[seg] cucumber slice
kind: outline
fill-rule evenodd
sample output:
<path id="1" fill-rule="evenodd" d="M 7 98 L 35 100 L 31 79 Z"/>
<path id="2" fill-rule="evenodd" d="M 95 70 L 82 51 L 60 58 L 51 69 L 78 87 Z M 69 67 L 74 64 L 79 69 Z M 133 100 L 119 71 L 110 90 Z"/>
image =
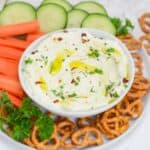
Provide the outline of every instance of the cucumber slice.
<path id="1" fill-rule="evenodd" d="M 57 4 L 65 8 L 66 11 L 70 11 L 72 8 L 72 6 L 68 1 L 64 0 L 45 0 L 45 2 L 44 0 L 42 4 L 49 4 L 50 3 Z"/>
<path id="2" fill-rule="evenodd" d="M 100 4 L 96 2 L 90 1 L 85 1 L 81 2 L 74 6 L 76 7 L 73 8 L 84 10 L 88 12 L 89 13 L 100 13 L 106 15 L 107 15 L 107 12 L 105 8 Z"/>
<path id="3" fill-rule="evenodd" d="M 40 23 L 41 30 L 44 32 L 50 32 L 55 30 L 62 29 L 66 26 L 67 22 L 67 13 L 64 8 L 59 5 L 55 4 L 45 4 L 47 5 L 42 5 L 37 11 L 37 18 Z"/>
<path id="4" fill-rule="evenodd" d="M 36 13 L 34 8 L 29 4 L 22 2 L 13 2 L 15 3 L 11 3 L 5 6 L 3 10 L 0 14 L 0 24 L 4 25 L 9 24 L 13 24 L 25 22 L 31 21 L 36 19 Z"/>
<path id="5" fill-rule="evenodd" d="M 88 13 L 86 11 L 77 9 L 75 9 L 68 12 L 68 20 L 67 27 L 80 27 L 82 22 L 85 18 L 86 16 L 87 18 Z"/>
<path id="6" fill-rule="evenodd" d="M 116 34 L 116 29 L 114 25 L 112 23 L 109 17 L 106 16 L 101 14 L 90 14 L 90 15 L 86 17 L 83 21 L 81 26 L 85 28 L 94 28 L 102 30 L 110 33 L 114 35 Z"/>

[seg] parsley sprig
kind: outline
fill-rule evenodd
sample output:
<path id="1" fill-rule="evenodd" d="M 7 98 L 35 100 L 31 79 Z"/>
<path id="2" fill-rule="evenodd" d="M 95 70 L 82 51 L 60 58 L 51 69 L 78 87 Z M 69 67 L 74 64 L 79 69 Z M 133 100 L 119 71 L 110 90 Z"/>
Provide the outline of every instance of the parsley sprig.
<path id="1" fill-rule="evenodd" d="M 9 135 L 13 138 L 18 141 L 23 141 L 24 139 L 29 137 L 32 131 L 33 124 L 34 125 L 36 125 L 39 129 L 38 135 L 40 140 L 42 140 L 49 139 L 54 129 L 54 124 L 53 120 L 49 117 L 43 112 L 28 98 L 24 98 L 22 104 L 23 105 L 19 108 L 14 107 L 11 102 L 8 95 L 5 93 L 0 91 L 0 107 L 2 107 L 6 112 L 6 116 L 5 121 L 8 126 L 11 130 L 10 129 Z M 2 115 L 0 118 L 1 118 L 0 127 L 2 128 L 3 126 Z"/>
<path id="2" fill-rule="evenodd" d="M 128 34 L 130 30 L 134 29 L 134 27 L 130 20 L 129 19 L 125 19 L 125 22 L 124 22 L 119 18 L 114 18 L 116 17 L 112 18 L 111 20 L 115 27 L 117 31 L 117 35 L 124 35 Z"/>

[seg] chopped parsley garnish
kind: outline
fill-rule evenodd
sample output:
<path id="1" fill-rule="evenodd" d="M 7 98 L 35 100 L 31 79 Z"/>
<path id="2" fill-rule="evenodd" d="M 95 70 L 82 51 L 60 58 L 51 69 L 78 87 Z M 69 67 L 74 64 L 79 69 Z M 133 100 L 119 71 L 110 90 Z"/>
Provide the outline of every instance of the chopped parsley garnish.
<path id="1" fill-rule="evenodd" d="M 94 87 L 91 87 L 90 91 L 91 93 L 95 93 Z"/>
<path id="2" fill-rule="evenodd" d="M 53 89 L 53 90 L 50 91 L 56 96 L 59 97 L 64 100 L 65 98 L 64 93 L 63 95 L 63 91 L 59 91 L 59 92 Z"/>
<path id="3" fill-rule="evenodd" d="M 123 21 L 119 18 L 112 18 L 111 20 L 115 27 L 117 31 L 117 35 L 124 35 L 128 34 L 129 30 L 133 29 L 134 27 L 130 20 L 128 19 L 125 20 L 125 23 L 123 23 Z"/>
<path id="4" fill-rule="evenodd" d="M 90 52 L 88 54 L 89 57 L 94 58 L 98 58 L 99 57 L 99 53 L 97 49 L 90 48 Z"/>
<path id="5" fill-rule="evenodd" d="M 112 88 L 114 85 L 113 81 L 111 84 L 110 82 L 110 84 L 106 86 L 105 93 L 106 97 L 107 96 L 109 92 Z"/>
<path id="6" fill-rule="evenodd" d="M 98 68 L 97 67 L 94 71 L 88 72 L 91 74 L 103 74 L 103 70 Z"/>
<path id="7" fill-rule="evenodd" d="M 127 88 L 129 86 L 126 84 L 124 84 L 124 87 Z"/>
<path id="8" fill-rule="evenodd" d="M 113 48 L 109 48 L 105 51 L 108 53 L 114 53 L 115 51 L 115 49 Z"/>
<path id="9" fill-rule="evenodd" d="M 119 96 L 117 92 L 114 92 L 112 95 L 113 97 L 118 98 Z"/>
<path id="10" fill-rule="evenodd" d="M 80 77 L 79 76 L 76 78 L 79 83 L 80 81 Z"/>
<path id="11" fill-rule="evenodd" d="M 27 64 L 32 64 L 33 62 L 34 61 L 30 58 L 28 58 L 24 61 L 26 65 Z"/>
<path id="12" fill-rule="evenodd" d="M 36 61 L 43 62 L 44 65 L 46 66 L 48 62 L 48 56 L 40 55 L 40 58 L 37 58 Z"/>
<path id="13" fill-rule="evenodd" d="M 1 97 L 0 98 L 0 107 L 4 108 L 4 109 L 6 112 L 6 116 L 5 121 L 8 127 L 8 129 L 12 129 L 9 132 L 10 136 L 16 140 L 18 141 L 22 141 L 26 138 L 30 138 L 29 137 L 31 134 L 33 125 L 37 124 L 36 125 L 38 128 L 38 136 L 40 140 L 44 140 L 49 139 L 54 129 L 54 124 L 53 120 L 44 113 L 36 106 L 33 103 L 29 98 L 24 98 L 22 103 L 21 107 L 17 108 L 13 106 L 7 94 L 3 92 L 0 92 Z M 2 127 L 2 121 L 0 126 Z M 7 128 L 6 129 L 7 131 Z"/>
<path id="14" fill-rule="evenodd" d="M 68 97 L 76 97 L 78 95 L 75 93 L 71 93 L 73 94 L 68 95 Z"/>
<path id="15" fill-rule="evenodd" d="M 64 85 L 60 85 L 60 89 L 64 89 Z"/>

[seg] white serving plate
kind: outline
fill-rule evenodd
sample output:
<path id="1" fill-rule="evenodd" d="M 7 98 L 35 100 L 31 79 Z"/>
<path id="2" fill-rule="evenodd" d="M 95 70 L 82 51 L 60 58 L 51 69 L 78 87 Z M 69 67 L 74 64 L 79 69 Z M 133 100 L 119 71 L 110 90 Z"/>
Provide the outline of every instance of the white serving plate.
<path id="1" fill-rule="evenodd" d="M 137 24 L 137 17 L 143 13 L 144 12 L 149 12 L 149 7 L 150 5 L 149 0 L 143 0 L 142 2 L 139 0 L 133 0 L 132 2 L 129 0 L 122 2 L 124 1 L 116 0 L 112 0 L 111 2 L 108 0 L 96 0 L 102 3 L 107 9 L 110 15 L 119 16 L 123 18 L 127 17 L 131 19 L 134 23 L 135 25 L 135 29 L 133 32 L 133 34 L 137 37 L 140 35 L 142 35 L 142 33 L 138 25 Z M 129 129 L 123 134 L 117 138 L 109 141 L 105 139 L 105 143 L 103 145 L 90 147 L 91 148 L 86 148 L 83 150 L 126 150 L 125 148 L 125 144 L 128 144 L 131 136 L 133 133 L 134 135 L 137 128 L 138 127 L 140 127 L 143 122 L 143 121 L 149 113 L 149 109 L 150 101 L 149 102 L 150 96 L 150 92 L 144 99 L 143 101 L 144 109 L 143 113 L 140 118 L 137 119 L 131 122 Z M 4 133 L 0 131 L 0 137 L 3 138 L 7 145 L 7 149 L 6 149 L 6 145 L 3 149 L 3 145 L 0 149 L 3 150 L 12 150 L 34 150 L 33 148 L 29 148 L 29 147 L 25 145 L 15 141 L 9 137 Z M 141 50 L 140 52 L 143 57 L 144 74 L 146 77 L 150 77 L 150 69 L 149 71 L 150 65 L 150 57 L 144 52 L 146 51 Z M 30 3 L 35 5 L 37 7 L 40 3 L 43 0 L 21 0 L 24 1 L 30 1 Z M 80 1 L 81 0 L 70 0 L 74 3 L 76 3 Z M 139 139 L 146 140 L 145 137 L 139 137 Z M 132 147 L 136 147 L 136 150 L 142 150 L 140 149 L 135 145 Z M 141 142 L 140 140 L 136 142 L 133 143 L 136 144 Z M 148 149 L 150 148 L 145 146 L 146 149 L 144 150 L 150 150 Z M 125 11 L 129 9 L 131 10 L 129 11 Z M 12 1 L 17 1 L 15 0 L 9 0 Z M 4 1 L 5 0 L 0 0 L 0 1 Z M 133 6 L 135 6 L 134 8 L 133 10 Z M 121 6 L 121 9 L 117 9 L 120 8 Z M 20 0 L 16 0 L 18 1 Z M 135 4 L 136 2 L 136 6 Z"/>

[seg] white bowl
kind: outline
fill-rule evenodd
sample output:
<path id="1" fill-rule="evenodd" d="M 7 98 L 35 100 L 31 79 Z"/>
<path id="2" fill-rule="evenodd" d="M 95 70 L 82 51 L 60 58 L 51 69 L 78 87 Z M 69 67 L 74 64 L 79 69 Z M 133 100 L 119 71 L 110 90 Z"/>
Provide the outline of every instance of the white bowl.
<path id="1" fill-rule="evenodd" d="M 23 78 L 21 69 L 22 67 L 23 62 L 26 56 L 27 55 L 33 51 L 38 45 L 54 33 L 60 32 L 63 30 L 52 32 L 43 36 L 31 44 L 26 50 L 22 56 L 22 57 L 19 64 L 19 79 L 23 88 L 26 93 L 33 101 L 49 111 L 50 111 L 56 114 L 63 116 L 75 117 L 79 117 L 95 115 L 99 113 L 103 112 L 111 108 L 121 101 L 131 87 L 134 77 L 135 69 L 133 60 L 128 50 L 121 41 L 120 42 L 117 38 L 110 34 L 99 30 L 94 29 L 78 28 L 74 28 L 72 29 L 66 29 L 69 31 L 78 31 L 87 32 L 91 34 L 96 37 L 100 38 L 101 37 L 105 39 L 111 40 L 117 42 L 123 52 L 126 56 L 128 60 L 129 66 L 130 78 L 128 86 L 119 98 L 114 101 L 113 103 L 96 108 L 94 110 L 82 111 L 77 112 L 73 111 L 69 111 L 57 108 L 51 106 L 51 104 L 44 103 L 40 101 L 31 94 L 29 88 L 28 90 L 28 86 Z"/>

